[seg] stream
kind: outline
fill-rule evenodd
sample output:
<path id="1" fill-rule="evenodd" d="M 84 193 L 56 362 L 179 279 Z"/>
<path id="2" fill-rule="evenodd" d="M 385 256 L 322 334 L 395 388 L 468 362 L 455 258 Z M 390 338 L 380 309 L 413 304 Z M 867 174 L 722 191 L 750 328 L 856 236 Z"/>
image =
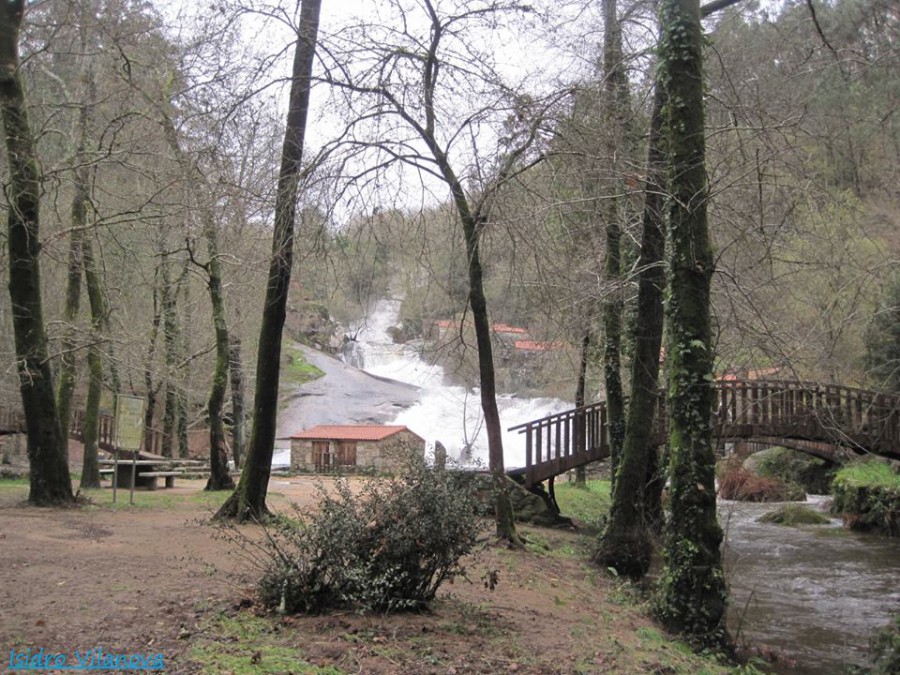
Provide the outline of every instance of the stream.
<path id="1" fill-rule="evenodd" d="M 726 536 L 725 559 L 730 591 L 729 627 L 741 642 L 774 649 L 786 658 L 775 671 L 787 675 L 825 675 L 845 673 L 847 666 L 865 664 L 869 636 L 890 622 L 892 615 L 900 611 L 900 540 L 843 530 L 839 518 L 827 525 L 792 527 L 756 522 L 760 516 L 781 505 L 719 501 L 719 514 Z M 807 505 L 826 512 L 830 498 L 810 495 Z"/>
<path id="2" fill-rule="evenodd" d="M 757 522 L 758 517 L 779 505 L 719 501 L 720 520 L 726 532 L 725 557 L 730 589 L 729 629 L 740 643 L 772 650 L 780 655 L 775 671 L 784 675 L 837 675 L 846 672 L 846 666 L 864 664 L 869 637 L 900 611 L 900 540 L 845 531 L 837 518 L 822 526 L 788 527 Z M 444 383 L 443 368 L 423 360 L 415 344 L 393 344 L 388 329 L 398 323 L 399 299 L 381 299 L 367 320 L 352 328 L 357 338 L 344 353 L 344 363 L 326 361 L 325 355 L 309 354 L 329 375 L 310 385 L 297 404 L 293 423 L 296 429 L 318 423 L 379 422 L 405 425 L 425 439 L 430 450 L 438 440 L 447 448 L 448 456 L 468 465 L 488 463 L 478 391 Z M 506 468 L 524 466 L 524 442 L 520 435 L 504 431 L 507 427 L 571 408 L 572 403 L 553 398 L 526 398 L 508 394 L 497 398 L 504 432 L 504 453 Z M 827 511 L 827 497 L 810 497 L 810 506 Z M 342 377 L 358 378 L 344 385 Z M 310 407 L 313 398 L 322 408 Z M 303 410 L 312 416 L 303 420 Z M 365 405 L 356 399 L 369 398 Z M 331 418 L 338 413 L 347 419 Z M 369 376 L 368 383 L 357 380 Z"/>

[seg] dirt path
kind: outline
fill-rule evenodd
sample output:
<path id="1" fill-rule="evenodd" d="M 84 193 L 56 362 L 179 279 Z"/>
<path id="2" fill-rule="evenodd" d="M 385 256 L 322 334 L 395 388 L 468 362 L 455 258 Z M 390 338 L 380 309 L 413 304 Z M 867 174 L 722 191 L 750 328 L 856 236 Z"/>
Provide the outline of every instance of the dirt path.
<path id="1" fill-rule="evenodd" d="M 634 606 L 623 588 L 586 563 L 578 533 L 533 529 L 531 539 L 539 545 L 530 551 L 511 551 L 493 544 L 487 528 L 484 548 L 467 562 L 470 580 L 444 586 L 432 613 L 366 617 L 345 613 L 316 617 L 258 617 L 251 602 L 255 570 L 230 543 L 214 536 L 215 530 L 202 522 L 222 497 L 208 499 L 201 481 L 180 481 L 176 489 L 138 494 L 137 507 L 111 509 L 107 490 L 100 496 L 107 506 L 64 510 L 38 509 L 21 505 L 28 487 L 0 483 L 0 650 L 5 666 L 11 650 L 72 653 L 97 648 L 116 653 L 163 654 L 166 673 L 241 673 L 274 672 L 337 673 L 699 673 L 698 663 L 671 646 Z M 270 507 L 286 510 L 290 502 L 313 504 L 315 481 L 307 476 L 272 480 Z M 251 537 L 260 536 L 258 526 L 240 528 Z M 499 585 L 488 591 L 483 582 L 494 575 Z"/>

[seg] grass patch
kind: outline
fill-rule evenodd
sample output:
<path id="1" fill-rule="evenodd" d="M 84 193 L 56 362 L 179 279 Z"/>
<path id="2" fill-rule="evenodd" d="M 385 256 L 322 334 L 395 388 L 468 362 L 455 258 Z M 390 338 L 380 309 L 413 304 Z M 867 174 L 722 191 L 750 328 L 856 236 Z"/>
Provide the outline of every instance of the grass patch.
<path id="1" fill-rule="evenodd" d="M 555 486 L 556 499 L 562 514 L 573 518 L 591 526 L 599 526 L 603 518 L 608 514 L 611 500 L 610 495 L 610 482 L 606 480 L 588 480 L 585 487 L 576 487 L 574 483 L 567 483 Z"/>
<path id="2" fill-rule="evenodd" d="M 821 513 L 807 506 L 800 504 L 787 504 L 782 507 L 767 513 L 760 517 L 758 521 L 764 523 L 772 523 L 787 526 L 828 524 L 830 521 L 828 517 Z"/>
<path id="3" fill-rule="evenodd" d="M 175 509 L 188 505 L 203 505 L 212 510 L 218 508 L 231 494 L 230 490 L 210 492 L 202 490 L 188 494 L 175 494 L 166 490 L 149 491 L 137 489 L 134 493 L 134 504 L 129 503 L 130 494 L 128 488 L 118 488 L 116 502 L 112 501 L 112 489 L 108 487 L 96 489 L 85 489 L 81 491 L 84 496 L 89 499 L 91 503 L 88 508 L 93 508 L 114 510 L 139 509 L 147 509 L 164 510 Z"/>
<path id="4" fill-rule="evenodd" d="M 331 667 L 320 667 L 307 662 L 301 649 L 279 644 L 279 636 L 273 620 L 240 613 L 233 617 L 219 615 L 205 627 L 204 634 L 213 637 L 201 639 L 191 650 L 190 657 L 200 668 L 200 672 L 211 675 L 251 675 L 259 673 L 299 673 L 315 675 L 343 675 L 344 671 Z"/>
<path id="5" fill-rule="evenodd" d="M 832 486 L 833 495 L 832 512 L 843 516 L 845 525 L 855 530 L 880 532 L 889 536 L 900 536 L 900 474 L 896 473 L 889 464 L 879 461 L 866 461 L 846 466 L 837 473 Z"/>
<path id="6" fill-rule="evenodd" d="M 286 340 L 284 344 L 280 380 L 283 386 L 295 387 L 317 379 L 325 375 L 322 370 L 308 362 L 300 345 L 295 342 Z"/>
<path id="7" fill-rule="evenodd" d="M 852 487 L 883 488 L 900 492 L 900 473 L 894 472 L 889 464 L 879 461 L 867 461 L 844 466 L 836 475 L 835 480 Z"/>

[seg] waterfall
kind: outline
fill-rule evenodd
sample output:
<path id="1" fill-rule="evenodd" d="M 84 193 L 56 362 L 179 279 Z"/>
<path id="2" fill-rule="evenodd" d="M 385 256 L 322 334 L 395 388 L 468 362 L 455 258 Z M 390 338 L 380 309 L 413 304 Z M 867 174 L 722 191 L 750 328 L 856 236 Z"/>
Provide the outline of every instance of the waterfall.
<path id="1" fill-rule="evenodd" d="M 400 381 L 420 387 L 421 397 L 418 403 L 400 412 L 391 423 L 404 425 L 426 439 L 430 451 L 437 440 L 448 450 L 448 456 L 468 465 L 475 464 L 488 465 L 488 451 L 478 389 L 446 384 L 443 367 L 422 359 L 419 348 L 412 344 L 394 344 L 390 329 L 398 325 L 401 300 L 383 299 L 377 302 L 371 315 L 352 327 L 356 338 L 344 352 L 345 361 L 373 375 Z M 555 398 L 542 397 L 532 398 L 519 397 L 513 394 L 503 394 L 497 400 L 503 431 L 504 460 L 507 468 L 525 466 L 524 438 L 520 434 L 507 432 L 506 428 L 573 407 L 571 403 Z"/>

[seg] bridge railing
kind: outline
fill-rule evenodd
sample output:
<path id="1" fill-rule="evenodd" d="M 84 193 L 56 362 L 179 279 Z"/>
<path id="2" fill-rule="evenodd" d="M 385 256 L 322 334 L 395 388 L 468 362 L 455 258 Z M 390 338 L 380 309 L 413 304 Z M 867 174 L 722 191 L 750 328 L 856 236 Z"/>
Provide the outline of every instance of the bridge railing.
<path id="1" fill-rule="evenodd" d="M 757 381 L 718 381 L 714 383 L 715 403 L 711 412 L 715 435 L 720 439 L 768 436 L 826 442 L 858 450 L 867 450 L 900 457 L 900 397 L 841 385 L 827 385 L 798 381 L 761 380 Z M 605 402 L 597 402 L 509 428 L 525 435 L 526 482 L 532 484 L 580 465 L 606 457 L 609 453 L 609 424 Z M 659 393 L 652 437 L 656 442 L 665 443 L 667 421 L 664 392 Z"/>
<path id="2" fill-rule="evenodd" d="M 716 423 L 721 434 L 747 435 L 740 429 L 744 426 L 769 429 L 772 435 L 815 438 L 829 438 L 841 444 L 876 450 L 880 448 L 896 447 L 900 438 L 900 397 L 841 385 L 822 385 L 811 382 L 765 380 L 761 381 L 716 381 Z"/>

